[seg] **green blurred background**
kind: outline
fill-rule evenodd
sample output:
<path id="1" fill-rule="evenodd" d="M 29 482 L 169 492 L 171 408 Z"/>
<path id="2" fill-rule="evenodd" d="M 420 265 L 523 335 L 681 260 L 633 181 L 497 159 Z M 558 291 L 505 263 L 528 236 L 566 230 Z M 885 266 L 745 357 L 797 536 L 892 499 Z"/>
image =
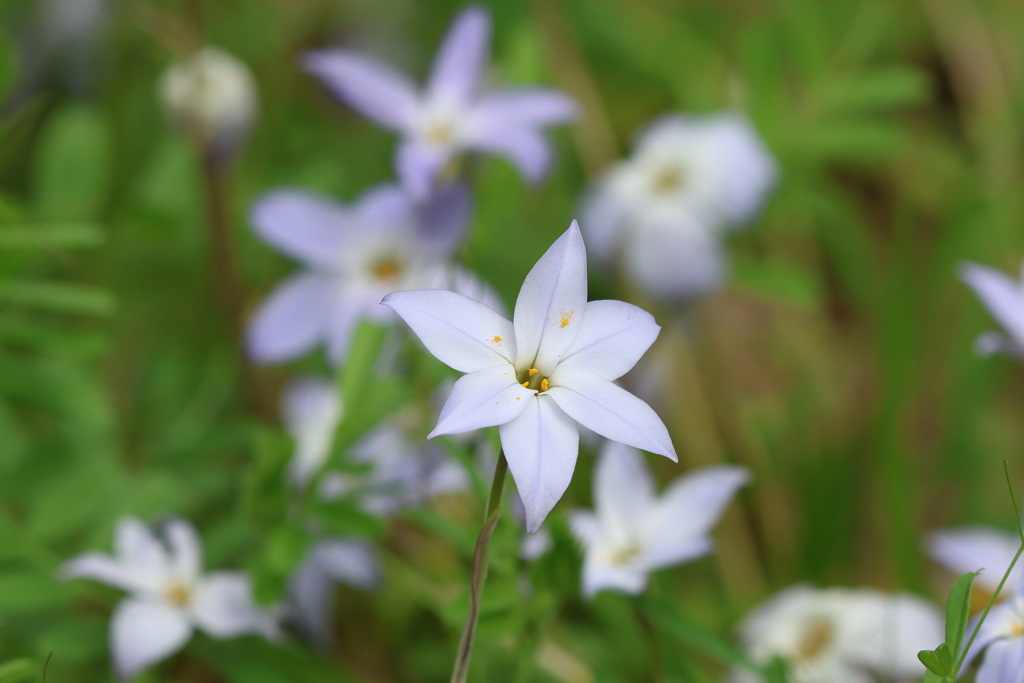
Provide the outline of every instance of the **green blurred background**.
<path id="1" fill-rule="evenodd" d="M 728 637 L 738 617 L 773 591 L 797 581 L 912 590 L 941 601 L 951 579 L 923 559 L 922 534 L 958 523 L 1012 524 L 1000 463 L 1008 459 L 1015 483 L 1024 482 L 1024 369 L 1003 358 L 978 359 L 971 341 L 993 322 L 954 273 L 965 258 L 1017 273 L 1024 253 L 1024 4 L 1016 0 L 859 0 L 827 3 L 808 0 L 510 0 L 484 3 L 494 12 L 494 69 L 503 81 L 554 84 L 578 98 L 586 113 L 580 124 L 556 131 L 556 163 L 541 188 L 526 187 L 507 163 L 489 158 L 475 169 L 472 232 L 458 255 L 512 303 L 523 275 L 570 220 L 589 179 L 628 150 L 631 138 L 647 121 L 667 111 L 714 112 L 733 106 L 747 112 L 781 164 L 781 182 L 754 228 L 731 237 L 731 284 L 690 312 L 689 342 L 673 335 L 669 397 L 659 410 L 672 431 L 684 468 L 732 460 L 751 467 L 756 479 L 719 526 L 716 555 L 658 575 L 647 593 L 686 618 L 657 633 L 666 681 L 720 681 L 721 663 L 685 638 L 692 622 Z M 163 69 L 205 43 L 223 48 L 249 64 L 259 87 L 260 120 L 231 168 L 228 203 L 247 312 L 294 266 L 257 240 L 245 219 L 250 200 L 273 186 L 305 186 L 348 199 L 390 177 L 394 138 L 334 101 L 297 66 L 302 50 L 337 43 L 367 48 L 420 78 L 459 3 L 377 0 L 64 1 L 94 19 L 60 23 L 50 11 L 59 4 L 0 1 L 0 647 L 0 660 L 52 655 L 48 681 L 108 681 L 106 622 L 119 594 L 90 582 L 58 583 L 56 566 L 86 549 L 107 549 L 119 515 L 185 514 L 204 538 L 207 566 L 249 568 L 265 601 L 279 599 L 283 579 L 306 547 L 284 515 L 289 505 L 281 471 L 292 447 L 276 420 L 279 388 L 292 372 L 327 369 L 319 355 L 287 368 L 245 369 L 236 330 L 218 305 L 210 267 L 201 165 L 190 141 L 167 124 L 155 87 Z M 341 588 L 337 610 L 338 644 L 323 656 L 294 640 L 280 647 L 252 638 L 221 642 L 202 637 L 139 680 L 244 683 L 446 680 L 466 603 L 468 567 L 483 497 L 479 490 L 384 523 L 346 508 L 324 512 L 339 531 L 374 538 L 382 549 L 386 582 L 375 595 Z M 556 550 L 528 568 L 514 561 L 519 531 L 506 521 L 499 529 L 473 670 L 476 681 L 651 681 L 650 638 L 627 597 L 604 593 L 588 604 L 578 596 L 579 554 L 564 523 L 567 509 L 589 504 L 591 457 L 583 455 L 569 492 L 551 516 Z M 335 457 L 383 415 L 446 373 L 424 355 L 411 378 L 342 377 L 343 389 L 366 398 L 339 432 Z M 650 307 L 668 329 L 673 315 L 593 272 L 592 298 L 629 298 Z M 684 470 L 652 459 L 662 482 Z M 372 366 L 375 330 L 362 330 Z M 524 571 L 533 590 L 519 592 Z"/>

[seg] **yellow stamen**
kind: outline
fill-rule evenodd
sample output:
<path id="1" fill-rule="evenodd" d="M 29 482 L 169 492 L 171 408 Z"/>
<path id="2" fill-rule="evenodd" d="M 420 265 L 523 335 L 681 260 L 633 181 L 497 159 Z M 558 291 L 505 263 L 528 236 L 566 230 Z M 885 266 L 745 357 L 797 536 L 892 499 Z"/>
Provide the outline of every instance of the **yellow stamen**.
<path id="1" fill-rule="evenodd" d="M 680 188 L 683 183 L 684 178 L 681 170 L 674 167 L 664 169 L 656 175 L 652 184 L 655 191 L 661 194 L 668 194 Z"/>
<path id="2" fill-rule="evenodd" d="M 190 603 L 192 598 L 191 591 L 188 587 L 175 581 L 165 588 L 164 593 L 164 597 L 168 602 L 177 607 L 185 607 Z"/>
<path id="3" fill-rule="evenodd" d="M 525 388 L 529 388 L 529 382 L 523 382 L 522 385 Z"/>
<path id="4" fill-rule="evenodd" d="M 547 391 L 549 387 L 549 382 L 546 378 L 541 380 L 540 391 L 543 392 Z"/>
<path id="5" fill-rule="evenodd" d="M 812 659 L 818 655 L 829 645 L 833 638 L 833 627 L 831 622 L 822 618 L 815 618 L 808 623 L 804 630 L 803 636 L 797 650 L 796 657 L 799 661 Z"/>
<path id="6" fill-rule="evenodd" d="M 1024 636 L 1024 625 L 1017 623 L 1013 623 L 1010 628 L 1013 635 L 1017 637 Z"/>
<path id="7" fill-rule="evenodd" d="M 528 370 L 528 374 L 531 378 L 532 377 L 537 374 L 538 370 L 535 368 L 531 368 Z"/>
<path id="8" fill-rule="evenodd" d="M 502 337 L 496 335 L 493 339 L 492 341 L 495 342 L 500 342 L 503 340 Z"/>

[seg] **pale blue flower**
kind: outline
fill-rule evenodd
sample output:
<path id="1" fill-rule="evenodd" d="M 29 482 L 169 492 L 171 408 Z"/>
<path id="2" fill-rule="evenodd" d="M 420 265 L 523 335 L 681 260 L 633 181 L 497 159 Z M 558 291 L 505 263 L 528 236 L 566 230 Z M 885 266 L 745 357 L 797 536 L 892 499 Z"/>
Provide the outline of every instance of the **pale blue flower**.
<path id="1" fill-rule="evenodd" d="M 991 314 L 1004 328 L 1006 334 L 993 331 L 983 333 L 977 340 L 975 346 L 978 353 L 985 356 L 1000 352 L 1019 360 L 1024 360 L 1024 263 L 1022 266 L 1020 279 L 1016 280 L 1002 272 L 992 268 L 971 263 L 967 263 L 962 266 L 960 273 L 961 279 L 970 286 Z"/>

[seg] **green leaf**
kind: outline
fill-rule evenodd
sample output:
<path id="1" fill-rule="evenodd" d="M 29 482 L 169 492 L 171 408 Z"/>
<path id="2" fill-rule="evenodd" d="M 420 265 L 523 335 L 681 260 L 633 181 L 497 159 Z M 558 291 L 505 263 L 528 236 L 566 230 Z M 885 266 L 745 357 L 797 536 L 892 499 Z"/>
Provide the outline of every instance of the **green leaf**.
<path id="1" fill-rule="evenodd" d="M 33 281 L 0 282 L 0 304 L 13 304 L 29 306 L 58 312 L 97 315 L 110 315 L 115 309 L 115 301 L 112 295 L 106 291 L 82 286 Z"/>
<path id="2" fill-rule="evenodd" d="M 918 658 L 925 667 L 931 672 L 943 679 L 949 675 L 949 668 L 941 661 L 935 651 L 927 650 L 923 650 L 918 653 Z"/>
<path id="3" fill-rule="evenodd" d="M 0 248 L 16 249 L 64 249 L 96 247 L 104 242 L 104 234 L 97 225 L 86 223 L 71 223 L 46 227 L 22 225 L 0 227 Z"/>
<path id="4" fill-rule="evenodd" d="M 751 259 L 737 259 L 733 269 L 733 279 L 737 287 L 751 291 L 773 299 L 781 300 L 806 308 L 813 308 L 819 306 L 823 298 L 820 284 L 814 275 L 797 266 L 776 260 L 755 261 Z"/>
<path id="5" fill-rule="evenodd" d="M 74 600 L 77 590 L 69 584 L 64 584 L 54 575 L 48 575 L 37 573 L 19 572 L 0 575 L 0 614 L 8 615 L 21 614 L 31 614 L 58 609 L 66 606 Z"/>
<path id="6" fill-rule="evenodd" d="M 789 679 L 787 675 L 787 666 L 785 660 L 776 655 L 764 670 L 764 676 L 766 683 L 789 683 Z"/>
<path id="7" fill-rule="evenodd" d="M 944 683 L 945 678 L 929 670 L 926 673 L 923 683 Z"/>
<path id="8" fill-rule="evenodd" d="M 0 665 L 0 683 L 33 683 L 40 680 L 41 666 L 33 660 L 29 659 L 16 659 Z"/>
<path id="9" fill-rule="evenodd" d="M 725 664 L 741 666 L 755 672 L 760 673 L 759 667 L 743 652 L 730 643 L 687 619 L 662 603 L 641 598 L 640 603 L 641 608 L 655 624 L 669 636 Z"/>
<path id="10" fill-rule="evenodd" d="M 972 572 L 963 575 L 958 578 L 950 592 L 946 606 L 945 643 L 948 648 L 951 660 L 960 653 L 969 615 L 972 584 L 978 573 Z"/>
<path id="11" fill-rule="evenodd" d="M 818 105 L 824 109 L 840 112 L 888 110 L 918 104 L 928 99 L 930 83 L 927 76 L 918 69 L 905 65 L 894 65 L 863 73 L 831 80 L 818 96 Z"/>
<path id="12" fill-rule="evenodd" d="M 360 398 L 366 391 L 371 381 L 374 366 L 384 343 L 389 328 L 364 321 L 359 324 L 353 337 L 345 363 L 345 369 L 341 377 L 341 383 L 343 404 L 345 411 L 358 410 Z"/>
<path id="13" fill-rule="evenodd" d="M 34 167 L 33 190 L 36 216 L 51 219 L 87 219 L 96 217 L 106 198 L 110 163 L 110 136 L 105 122 L 100 112 L 93 107 L 78 105 L 59 110 L 49 119 L 43 132 Z"/>

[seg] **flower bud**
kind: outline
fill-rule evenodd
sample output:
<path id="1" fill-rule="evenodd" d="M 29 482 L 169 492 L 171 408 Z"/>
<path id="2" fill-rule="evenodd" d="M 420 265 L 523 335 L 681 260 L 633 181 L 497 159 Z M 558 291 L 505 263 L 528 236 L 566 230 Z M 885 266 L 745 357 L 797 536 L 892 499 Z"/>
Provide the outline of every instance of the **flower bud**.
<path id="1" fill-rule="evenodd" d="M 218 153 L 228 153 L 247 135 L 255 117 L 257 108 L 255 81 L 248 67 L 237 58 L 217 48 L 205 47 L 187 60 L 171 65 L 161 78 L 159 85 L 160 96 L 172 120 L 185 131 L 194 136 L 209 150 Z"/>

